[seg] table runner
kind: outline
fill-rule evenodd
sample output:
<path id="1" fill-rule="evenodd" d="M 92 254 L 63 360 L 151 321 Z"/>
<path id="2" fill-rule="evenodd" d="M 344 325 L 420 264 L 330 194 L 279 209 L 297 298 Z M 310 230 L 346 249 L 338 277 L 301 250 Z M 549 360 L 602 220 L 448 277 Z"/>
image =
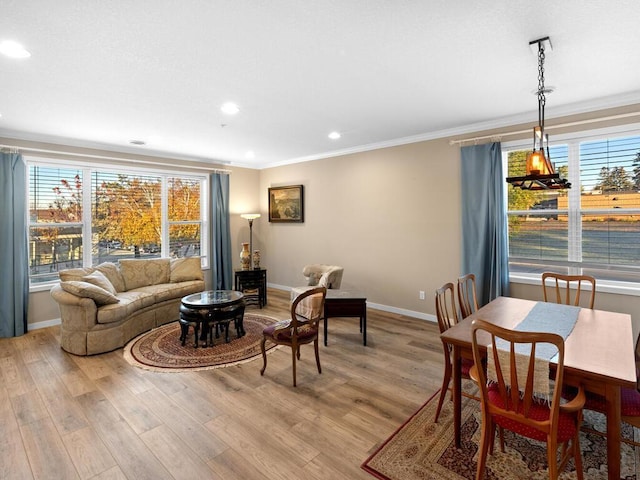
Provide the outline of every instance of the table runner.
<path id="1" fill-rule="evenodd" d="M 554 333 L 560 335 L 565 341 L 572 331 L 577 321 L 580 309 L 579 307 L 543 302 L 537 302 L 524 319 L 514 329 L 515 331 L 526 332 Z M 540 343 L 536 345 L 534 373 L 534 394 L 548 400 L 550 391 L 549 378 L 549 362 L 558 354 L 555 345 L 544 343 Z M 526 378 L 531 350 L 531 344 L 515 344 L 518 385 L 523 385 L 520 378 Z M 496 346 L 498 350 L 498 355 L 506 383 L 509 384 L 510 375 L 509 356 L 509 343 L 500 339 L 496 339 Z M 487 376 L 490 381 L 498 381 L 494 365 L 491 345 L 488 345 L 488 371 Z"/>

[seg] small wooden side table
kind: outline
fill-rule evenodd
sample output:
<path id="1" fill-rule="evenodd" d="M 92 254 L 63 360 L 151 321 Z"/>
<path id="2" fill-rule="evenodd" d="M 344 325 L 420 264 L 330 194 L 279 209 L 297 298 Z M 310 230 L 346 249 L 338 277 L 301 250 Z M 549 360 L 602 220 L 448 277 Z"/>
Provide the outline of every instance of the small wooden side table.
<path id="1" fill-rule="evenodd" d="M 245 304 L 257 303 L 261 308 L 267 304 L 267 269 L 260 269 L 239 270 L 235 270 L 235 290 L 244 293 Z"/>
<path id="2" fill-rule="evenodd" d="M 335 317 L 358 317 L 360 320 L 360 331 L 363 336 L 363 345 L 367 346 L 366 329 L 366 297 L 358 292 L 336 289 L 328 289 L 325 300 L 324 311 L 324 345 L 327 346 L 328 328 L 328 318 Z"/>

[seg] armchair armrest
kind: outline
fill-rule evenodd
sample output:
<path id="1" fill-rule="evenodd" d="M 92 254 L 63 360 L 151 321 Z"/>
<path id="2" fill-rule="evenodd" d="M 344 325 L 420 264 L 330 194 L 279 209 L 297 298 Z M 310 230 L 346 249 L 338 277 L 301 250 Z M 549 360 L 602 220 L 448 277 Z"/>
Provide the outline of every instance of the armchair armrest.
<path id="1" fill-rule="evenodd" d="M 586 401 L 586 397 L 583 386 L 581 384 L 575 397 L 570 401 L 564 404 L 561 404 L 559 408 L 561 411 L 570 412 L 578 411 L 583 408 Z"/>

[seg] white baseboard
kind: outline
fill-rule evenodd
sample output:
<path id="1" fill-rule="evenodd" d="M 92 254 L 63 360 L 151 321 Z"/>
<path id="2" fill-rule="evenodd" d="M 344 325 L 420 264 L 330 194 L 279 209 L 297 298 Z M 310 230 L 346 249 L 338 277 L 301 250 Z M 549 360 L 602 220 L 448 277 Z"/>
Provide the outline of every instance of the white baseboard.
<path id="1" fill-rule="evenodd" d="M 61 323 L 61 319 L 59 318 L 55 318 L 57 319 L 52 319 L 44 321 L 33 323 L 29 323 L 28 326 L 28 330 L 30 331 L 49 327 L 62 324 Z"/>

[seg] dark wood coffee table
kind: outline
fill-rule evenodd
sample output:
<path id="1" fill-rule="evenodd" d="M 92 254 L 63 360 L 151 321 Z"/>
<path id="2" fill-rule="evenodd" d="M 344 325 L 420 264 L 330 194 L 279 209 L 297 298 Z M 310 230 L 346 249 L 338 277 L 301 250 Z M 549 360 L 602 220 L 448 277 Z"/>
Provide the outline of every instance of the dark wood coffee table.
<path id="1" fill-rule="evenodd" d="M 206 291 L 184 297 L 181 301 L 180 309 L 181 341 L 184 346 L 190 325 L 194 327 L 195 347 L 197 348 L 200 341 L 204 341 L 204 346 L 213 345 L 213 330 L 219 337 L 219 330 L 223 329 L 225 333 L 225 341 L 229 343 L 229 323 L 233 319 L 238 338 L 245 334 L 243 324 L 244 306 L 244 296 L 241 292 L 230 290 L 217 290 L 213 291 Z"/>
<path id="2" fill-rule="evenodd" d="M 360 320 L 360 331 L 363 336 L 363 345 L 367 346 L 366 327 L 366 297 L 359 292 L 336 289 L 327 289 L 324 308 L 324 345 L 327 346 L 328 330 L 328 319 L 332 317 L 358 317 Z"/>

